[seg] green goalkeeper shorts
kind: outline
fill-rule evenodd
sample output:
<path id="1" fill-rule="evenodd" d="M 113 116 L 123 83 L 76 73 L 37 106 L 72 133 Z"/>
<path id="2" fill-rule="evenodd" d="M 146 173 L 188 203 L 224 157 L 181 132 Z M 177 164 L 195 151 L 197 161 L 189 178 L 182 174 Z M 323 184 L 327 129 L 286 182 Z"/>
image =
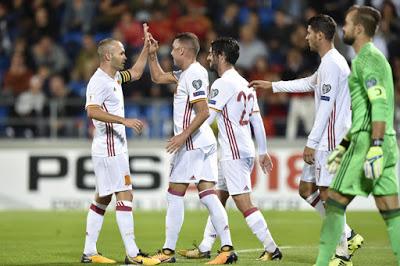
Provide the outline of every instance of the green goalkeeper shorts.
<path id="1" fill-rule="evenodd" d="M 343 157 L 340 166 L 332 183 L 331 184 L 331 189 L 345 195 L 356 195 L 367 196 L 371 193 L 377 196 L 385 196 L 398 194 L 399 189 L 396 171 L 396 165 L 398 158 L 398 151 L 396 137 L 394 136 L 385 135 L 384 141 L 382 146 L 384 159 L 383 162 L 383 171 L 382 176 L 374 180 L 366 179 L 364 172 L 364 166 L 365 158 L 371 144 L 371 132 L 361 131 L 352 136 L 350 145 Z"/>

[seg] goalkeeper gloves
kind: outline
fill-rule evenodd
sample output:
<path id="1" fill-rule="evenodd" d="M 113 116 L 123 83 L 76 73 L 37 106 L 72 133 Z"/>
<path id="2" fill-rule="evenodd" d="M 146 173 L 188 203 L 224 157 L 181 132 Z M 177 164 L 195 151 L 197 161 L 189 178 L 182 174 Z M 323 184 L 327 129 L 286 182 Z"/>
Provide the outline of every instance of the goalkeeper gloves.
<path id="1" fill-rule="evenodd" d="M 380 177 L 382 173 L 383 167 L 383 151 L 381 146 L 383 141 L 384 140 L 374 140 L 373 142 L 373 146 L 370 147 L 368 153 L 367 153 L 364 165 L 364 170 L 366 178 L 371 179 L 375 179 Z"/>
<path id="2" fill-rule="evenodd" d="M 328 172 L 332 174 L 335 174 L 337 170 L 338 169 L 342 158 L 345 152 L 350 144 L 350 141 L 345 138 L 341 141 L 341 142 L 332 152 L 328 159 L 327 166 Z"/>

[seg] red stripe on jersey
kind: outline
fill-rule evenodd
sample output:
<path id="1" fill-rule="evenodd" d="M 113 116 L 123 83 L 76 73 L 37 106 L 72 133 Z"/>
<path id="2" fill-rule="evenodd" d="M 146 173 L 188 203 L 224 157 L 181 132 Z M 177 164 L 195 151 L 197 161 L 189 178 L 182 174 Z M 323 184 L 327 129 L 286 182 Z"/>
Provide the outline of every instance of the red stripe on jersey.
<path id="1" fill-rule="evenodd" d="M 113 127 L 112 123 L 104 123 L 106 124 L 107 142 L 107 146 L 109 158 L 111 156 L 115 156 L 115 149 L 114 140 Z M 108 111 L 108 110 L 105 104 L 103 103 L 104 108 L 107 113 Z"/>
<path id="2" fill-rule="evenodd" d="M 111 150 L 110 139 L 110 134 L 109 129 L 107 125 L 107 123 L 105 123 L 106 129 L 106 139 L 107 149 L 108 155 L 110 158 L 111 154 Z M 107 109 L 104 103 L 103 102 L 103 107 L 106 112 L 107 110 Z"/>
<path id="3" fill-rule="evenodd" d="M 330 152 L 331 148 L 331 117 L 329 117 L 328 124 L 328 149 Z"/>
<path id="4" fill-rule="evenodd" d="M 191 115 L 192 107 L 189 100 L 189 97 L 187 97 L 187 103 L 186 103 L 184 115 L 183 120 L 183 130 L 187 128 L 188 127 L 190 123 L 190 119 Z M 186 149 L 189 150 L 193 150 L 193 144 L 191 136 L 189 136 L 189 137 L 186 141 Z"/>
<path id="5" fill-rule="evenodd" d="M 222 113 L 223 115 L 225 127 L 230 145 L 231 150 L 233 159 L 239 159 L 240 157 L 239 152 L 234 134 L 231 123 L 229 120 L 228 114 L 227 112 L 227 108 L 226 105 L 223 109 Z"/>
<path id="6" fill-rule="evenodd" d="M 109 123 L 109 127 L 111 134 L 111 150 L 112 156 L 115 156 L 115 148 L 114 139 L 114 135 L 113 124 L 111 123 Z"/>
<path id="7" fill-rule="evenodd" d="M 335 131 L 336 115 L 336 101 L 334 102 L 333 117 L 332 133 L 332 141 L 333 139 L 332 144 L 333 144 L 332 147 L 332 151 L 336 146 Z"/>

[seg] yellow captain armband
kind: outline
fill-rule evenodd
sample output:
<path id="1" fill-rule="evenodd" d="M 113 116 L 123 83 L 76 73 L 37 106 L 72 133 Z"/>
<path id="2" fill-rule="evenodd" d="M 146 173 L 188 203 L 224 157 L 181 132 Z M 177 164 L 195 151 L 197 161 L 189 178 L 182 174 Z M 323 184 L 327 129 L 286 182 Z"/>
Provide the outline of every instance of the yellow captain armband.
<path id="1" fill-rule="evenodd" d="M 368 97 L 370 100 L 371 101 L 379 99 L 383 99 L 386 100 L 386 92 L 384 87 L 377 85 L 370 87 L 367 90 Z"/>
<path id="2" fill-rule="evenodd" d="M 132 77 L 130 71 L 126 70 L 122 71 L 120 71 L 121 79 L 122 79 L 122 83 L 124 83 L 128 82 L 132 80 Z"/>

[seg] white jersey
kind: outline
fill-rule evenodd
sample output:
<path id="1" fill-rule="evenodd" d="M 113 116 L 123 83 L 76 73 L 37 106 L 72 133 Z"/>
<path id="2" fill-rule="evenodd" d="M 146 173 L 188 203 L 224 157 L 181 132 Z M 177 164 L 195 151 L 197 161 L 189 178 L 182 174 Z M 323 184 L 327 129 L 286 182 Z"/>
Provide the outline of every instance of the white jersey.
<path id="1" fill-rule="evenodd" d="M 89 81 L 86 94 L 86 108 L 90 105 L 98 105 L 105 111 L 111 114 L 124 117 L 124 102 L 121 84 L 122 80 L 121 76 L 119 72 L 112 78 L 102 70 L 98 68 Z M 92 119 L 95 129 L 95 133 L 92 145 L 92 156 L 105 157 L 115 156 L 127 152 L 127 144 L 125 126 L 121 124 L 113 123 L 107 123 Z"/>
<path id="2" fill-rule="evenodd" d="M 307 146 L 317 150 L 332 151 L 338 145 L 349 129 L 351 125 L 351 102 L 348 84 L 348 77 L 350 73 L 350 69 L 345 59 L 337 50 L 333 48 L 326 53 L 322 58 L 317 71 L 311 76 L 306 78 L 289 81 L 272 82 L 273 92 L 301 92 L 314 91 L 315 105 L 315 119 L 313 127 L 308 137 Z"/>
<path id="3" fill-rule="evenodd" d="M 221 149 L 221 161 L 226 160 L 234 160 L 242 158 L 255 157 L 255 148 L 252 139 L 250 124 L 250 117 L 253 112 L 259 112 L 256 94 L 252 88 L 248 88 L 248 82 L 233 68 L 224 72 L 222 76 L 213 83 L 211 88 L 209 100 L 209 107 L 219 112 L 217 118 L 217 122 L 219 131 L 218 135 L 218 139 Z"/>
<path id="4" fill-rule="evenodd" d="M 208 87 L 209 83 L 207 70 L 197 62 L 193 62 L 185 71 L 177 71 L 173 73 L 178 80 L 178 84 L 176 92 L 174 96 L 173 107 L 174 135 L 177 135 L 181 133 L 188 127 L 195 116 L 195 112 L 193 108 L 194 103 L 201 100 L 207 100 L 208 94 Z M 210 127 L 207 123 L 203 123 L 186 141 L 186 150 L 191 150 L 211 145 L 217 143 Z"/>

